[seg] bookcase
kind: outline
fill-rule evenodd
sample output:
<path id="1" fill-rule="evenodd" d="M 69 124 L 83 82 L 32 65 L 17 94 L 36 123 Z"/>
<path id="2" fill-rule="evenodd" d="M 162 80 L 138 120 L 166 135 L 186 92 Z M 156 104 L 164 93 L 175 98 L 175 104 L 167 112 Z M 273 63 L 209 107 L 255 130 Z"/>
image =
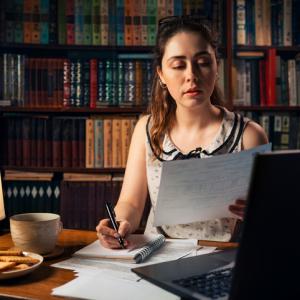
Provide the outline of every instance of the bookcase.
<path id="1" fill-rule="evenodd" d="M 168 15 L 197 14 L 219 32 L 220 52 L 220 84 L 224 92 L 226 105 L 229 109 L 238 111 L 261 123 L 269 135 L 275 149 L 288 148 L 300 148 L 300 92 L 298 83 L 300 67 L 299 6 L 298 0 L 192 0 L 138 0 L 7 0 L 0 2 L 0 62 L 1 170 L 4 181 L 5 200 L 7 215 L 30 211 L 49 211 L 60 213 L 66 228 L 94 229 L 98 219 L 104 216 L 104 200 L 116 202 L 120 190 L 132 131 L 140 114 L 145 113 L 150 96 L 152 73 L 152 51 L 155 40 L 157 19 Z M 149 207 L 148 203 L 141 226 L 144 226 Z"/>

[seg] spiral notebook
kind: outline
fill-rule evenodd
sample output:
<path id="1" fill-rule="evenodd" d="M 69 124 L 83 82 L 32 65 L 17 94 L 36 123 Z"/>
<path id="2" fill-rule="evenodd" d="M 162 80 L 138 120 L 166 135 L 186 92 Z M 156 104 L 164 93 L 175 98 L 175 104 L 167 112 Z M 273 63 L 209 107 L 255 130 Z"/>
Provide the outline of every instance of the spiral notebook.
<path id="1" fill-rule="evenodd" d="M 137 263 L 141 263 L 151 255 L 154 251 L 158 249 L 163 245 L 165 241 L 165 237 L 160 234 L 156 235 L 152 234 L 133 234 L 128 237 L 129 244 L 128 248 L 124 249 L 109 249 L 102 246 L 98 240 L 74 253 L 73 256 L 85 258 L 93 258 L 114 259 L 130 261 Z"/>

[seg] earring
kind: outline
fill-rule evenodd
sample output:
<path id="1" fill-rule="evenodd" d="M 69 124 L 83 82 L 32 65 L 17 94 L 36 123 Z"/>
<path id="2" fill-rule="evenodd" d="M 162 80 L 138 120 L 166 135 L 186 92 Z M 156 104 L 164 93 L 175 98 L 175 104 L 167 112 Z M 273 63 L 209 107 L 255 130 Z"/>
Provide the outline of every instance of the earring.
<path id="1" fill-rule="evenodd" d="M 166 89 L 167 85 L 162 82 L 160 78 L 158 78 L 159 84 L 161 88 Z"/>
<path id="2" fill-rule="evenodd" d="M 216 73 L 216 80 L 219 80 L 219 75 L 220 74 Z"/>

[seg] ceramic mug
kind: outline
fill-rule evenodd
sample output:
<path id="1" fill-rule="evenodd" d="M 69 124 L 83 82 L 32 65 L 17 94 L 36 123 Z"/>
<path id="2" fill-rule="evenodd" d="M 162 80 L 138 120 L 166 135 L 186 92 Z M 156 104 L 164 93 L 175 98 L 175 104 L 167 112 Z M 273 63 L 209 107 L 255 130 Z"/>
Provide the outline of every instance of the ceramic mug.
<path id="1" fill-rule="evenodd" d="M 41 254 L 46 254 L 51 252 L 54 250 L 57 240 L 58 235 L 62 229 L 62 223 L 59 215 L 51 213 L 27 213 L 14 215 L 10 218 L 10 229 L 12 238 L 14 245 L 22 250 L 36 253 Z"/>

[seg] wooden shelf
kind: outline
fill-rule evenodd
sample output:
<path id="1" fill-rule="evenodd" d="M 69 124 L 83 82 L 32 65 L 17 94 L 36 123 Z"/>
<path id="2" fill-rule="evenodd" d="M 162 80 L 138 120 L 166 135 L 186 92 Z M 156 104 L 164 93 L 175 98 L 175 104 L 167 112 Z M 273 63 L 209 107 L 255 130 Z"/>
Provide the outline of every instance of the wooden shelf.
<path id="1" fill-rule="evenodd" d="M 153 46 L 114 46 L 92 45 L 62 45 L 40 44 L 15 44 L 1 43 L 0 45 L 2 50 L 9 51 L 21 50 L 23 54 L 25 51 L 37 50 L 46 51 L 49 56 L 49 51 L 59 51 L 57 52 L 65 51 L 69 52 L 70 51 L 107 51 L 126 52 L 139 53 L 143 52 L 144 53 L 148 53 L 153 51 Z"/>
<path id="2" fill-rule="evenodd" d="M 237 46 L 233 49 L 236 51 L 265 51 L 272 48 L 276 49 L 279 52 L 300 52 L 300 46 L 258 46 L 252 45 L 254 46 Z"/>
<path id="3" fill-rule="evenodd" d="M 51 173 L 87 173 L 91 174 L 116 173 L 124 173 L 125 169 L 123 168 L 63 168 L 43 167 L 27 167 L 7 166 L 1 166 L 0 168 L 2 171 L 9 170 L 19 171 L 30 172 L 39 172 L 44 173 L 42 172 Z"/>
<path id="4" fill-rule="evenodd" d="M 26 107 L 10 106 L 8 107 L 0 107 L 0 113 L 30 113 L 39 114 L 43 113 L 56 114 L 99 114 L 104 113 L 106 114 L 133 113 L 133 114 L 146 112 L 146 106 L 120 107 L 115 106 L 109 107 L 93 108 L 85 107 Z"/>
<path id="5" fill-rule="evenodd" d="M 300 111 L 300 106 L 235 106 L 234 105 L 233 110 L 238 111 L 236 110 L 247 111 L 290 111 Z"/>

